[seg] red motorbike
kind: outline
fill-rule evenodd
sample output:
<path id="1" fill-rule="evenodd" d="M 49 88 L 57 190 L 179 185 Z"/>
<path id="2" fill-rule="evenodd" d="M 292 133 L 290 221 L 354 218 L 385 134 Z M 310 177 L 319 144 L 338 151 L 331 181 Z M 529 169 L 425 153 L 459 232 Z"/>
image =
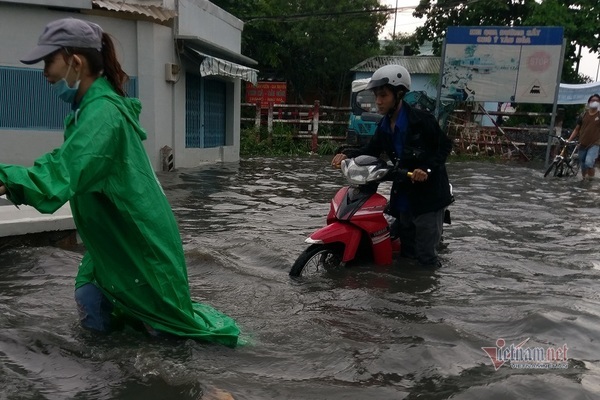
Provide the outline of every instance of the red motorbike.
<path id="1" fill-rule="evenodd" d="M 405 170 L 397 170 L 382 159 L 370 156 L 360 156 L 355 158 L 342 160 L 341 170 L 349 185 L 341 188 L 335 195 L 331 201 L 326 225 L 313 233 L 304 241 L 310 245 L 297 259 L 289 272 L 290 276 L 295 277 L 317 273 L 325 269 L 344 266 L 359 255 L 370 255 L 372 260 L 379 265 L 391 265 L 393 254 L 400 251 L 400 240 L 390 238 L 390 224 L 384 212 L 389 201 L 377 191 L 379 184 L 399 176 L 411 177 L 411 173 Z"/>

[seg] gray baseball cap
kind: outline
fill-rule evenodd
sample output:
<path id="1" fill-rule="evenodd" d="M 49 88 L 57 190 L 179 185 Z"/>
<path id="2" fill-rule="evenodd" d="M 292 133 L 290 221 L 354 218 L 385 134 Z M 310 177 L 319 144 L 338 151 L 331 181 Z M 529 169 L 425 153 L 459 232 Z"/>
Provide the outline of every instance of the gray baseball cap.
<path id="1" fill-rule="evenodd" d="M 19 61 L 25 64 L 34 64 L 42 60 L 53 52 L 65 47 L 92 48 L 101 51 L 102 47 L 102 28 L 97 24 L 87 21 L 71 18 L 66 18 L 53 21 L 47 24 L 43 32 L 38 39 L 38 45 Z"/>

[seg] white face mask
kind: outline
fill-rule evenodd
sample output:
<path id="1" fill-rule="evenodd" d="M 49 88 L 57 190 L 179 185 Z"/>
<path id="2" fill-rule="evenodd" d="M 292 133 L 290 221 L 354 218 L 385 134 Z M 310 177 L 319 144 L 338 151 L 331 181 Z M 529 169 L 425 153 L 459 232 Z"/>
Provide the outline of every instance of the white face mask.
<path id="1" fill-rule="evenodd" d="M 596 109 L 600 108 L 600 102 L 596 101 L 593 101 L 589 103 L 588 106 L 591 109 Z"/>

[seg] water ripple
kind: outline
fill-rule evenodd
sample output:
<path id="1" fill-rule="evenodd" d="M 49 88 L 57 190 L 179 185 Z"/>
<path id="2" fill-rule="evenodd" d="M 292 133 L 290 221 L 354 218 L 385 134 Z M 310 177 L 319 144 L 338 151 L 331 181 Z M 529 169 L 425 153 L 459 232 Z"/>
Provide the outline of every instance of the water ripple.
<path id="1" fill-rule="evenodd" d="M 159 176 L 179 223 L 185 250 L 192 297 L 222 310 L 237 319 L 249 344 L 235 349 L 189 341 L 156 341 L 132 332 L 119 332 L 103 337 L 91 336 L 79 328 L 72 298 L 73 280 L 83 249 L 23 248 L 4 250 L 0 265 L 0 399 L 54 399 L 77 398 L 110 399 L 168 398 L 197 399 L 217 387 L 227 391 L 236 399 L 591 399 L 600 397 L 600 344 L 600 293 L 597 288 L 600 269 L 597 252 L 600 235 L 600 182 L 583 183 L 573 179 L 542 178 L 542 166 L 464 162 L 448 164 L 457 202 L 451 208 L 453 224 L 444 228 L 444 239 L 449 248 L 440 255 L 445 266 L 438 271 L 423 271 L 399 259 L 389 268 L 365 263 L 305 280 L 290 280 L 287 272 L 305 246 L 304 237 L 324 224 L 331 197 L 343 182 L 338 172 L 330 169 L 328 157 L 291 158 L 254 158 L 231 164 L 208 165 Z M 524 370 L 502 366 L 496 371 L 482 347 L 493 347 L 501 337 L 507 344 L 524 342 L 536 348 L 568 346 L 568 369 Z M 384 195 L 389 189 L 389 183 L 379 187 Z"/>

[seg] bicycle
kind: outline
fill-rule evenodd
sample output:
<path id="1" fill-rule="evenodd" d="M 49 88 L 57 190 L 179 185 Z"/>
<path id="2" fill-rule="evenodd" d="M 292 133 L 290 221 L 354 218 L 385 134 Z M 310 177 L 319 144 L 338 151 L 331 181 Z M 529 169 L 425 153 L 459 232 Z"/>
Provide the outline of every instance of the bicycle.
<path id="1" fill-rule="evenodd" d="M 560 140 L 562 146 L 560 153 L 555 156 L 553 161 L 544 173 L 544 178 L 551 174 L 556 177 L 561 177 L 576 176 L 579 171 L 580 165 L 577 152 L 580 144 L 576 141 L 569 141 L 559 136 L 550 135 Z M 572 151 L 568 153 L 568 147 L 571 145 L 575 145 Z"/>

